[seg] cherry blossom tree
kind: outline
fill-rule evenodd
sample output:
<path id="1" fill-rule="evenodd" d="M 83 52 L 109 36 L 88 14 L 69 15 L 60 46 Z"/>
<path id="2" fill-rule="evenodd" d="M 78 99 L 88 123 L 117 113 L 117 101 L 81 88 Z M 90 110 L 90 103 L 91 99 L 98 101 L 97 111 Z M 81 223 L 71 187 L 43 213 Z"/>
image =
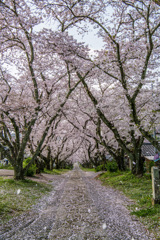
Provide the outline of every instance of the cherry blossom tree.
<path id="1" fill-rule="evenodd" d="M 158 0 L 154 0 L 154 2 L 160 6 L 160 1 Z"/>
<path id="2" fill-rule="evenodd" d="M 72 78 L 68 69 L 64 56 L 65 51 L 69 53 L 71 44 L 75 46 L 76 51 L 79 46 L 76 42 L 66 34 L 60 34 L 52 32 L 52 41 L 50 38 L 50 32 L 34 33 L 34 28 L 39 20 L 35 17 L 36 13 L 32 11 L 32 7 L 24 1 L 17 1 L 11 0 L 9 1 L 0 1 L 3 8 L 1 21 L 3 28 L 1 28 L 1 49 L 2 63 L 1 78 L 2 82 L 1 95 L 1 140 L 0 147 L 4 150 L 6 155 L 14 168 L 16 180 L 23 179 L 25 172 L 38 156 L 40 152 L 46 137 L 51 127 L 59 117 L 61 110 L 71 94 L 80 82 L 76 77 Z M 34 128 L 38 128 L 43 120 L 44 127 L 41 132 L 38 143 L 31 160 L 29 164 L 23 170 L 23 161 L 25 152 Z M 10 72 L 18 71 L 9 75 L 6 71 L 10 65 Z M 63 42 L 66 42 L 66 48 Z"/>
<path id="3" fill-rule="evenodd" d="M 141 156 L 141 147 L 145 138 L 149 140 L 156 148 L 160 150 L 158 142 L 153 136 L 152 131 L 159 123 L 159 83 L 155 81 L 159 76 L 159 53 L 160 47 L 159 43 L 160 13 L 158 2 L 149 0 L 145 1 L 111 1 L 107 0 L 95 1 L 70 1 L 58 0 L 54 2 L 49 0 L 37 1 L 29 1 L 9 0 L 0 2 L 2 8 L 0 48 L 1 60 L 1 118 L 1 139 L 0 146 L 5 152 L 15 170 L 15 175 L 17 179 L 23 178 L 24 173 L 40 154 L 47 159 L 62 159 L 69 159 L 77 154 L 75 146 L 82 140 L 87 142 L 88 158 L 100 157 L 104 156 L 104 149 L 110 153 L 119 163 L 123 169 L 124 154 L 127 154 L 135 165 L 132 172 L 138 175 L 143 173 L 143 160 Z M 102 49 L 96 52 L 91 56 L 89 47 L 77 42 L 68 33 L 72 27 L 77 28 L 77 32 L 84 34 L 90 26 L 96 28 L 99 38 L 103 39 L 104 45 Z M 63 128 L 60 122 L 64 122 L 64 117 L 66 118 L 70 127 L 75 127 L 72 135 L 65 134 L 61 143 L 56 147 L 57 153 L 54 149 L 56 132 L 62 132 Z M 37 31 L 36 27 L 48 19 L 58 28 L 53 30 L 48 28 Z M 22 167 L 25 151 L 32 151 L 32 159 L 26 169 Z M 85 149 L 81 148 L 81 153 L 87 153 Z M 67 143 L 71 146 L 68 151 Z M 68 126 L 64 123 L 64 128 Z"/>
<path id="4" fill-rule="evenodd" d="M 86 152 L 85 156 L 86 164 L 89 165 L 89 161 L 95 166 L 97 166 L 103 162 L 105 163 L 106 161 L 105 155 L 108 153 L 116 160 L 121 171 L 125 169 L 124 162 L 124 151 L 120 148 L 115 140 L 114 136 L 111 131 L 107 128 L 97 116 L 96 111 L 93 106 L 89 99 L 85 94 L 84 90 L 79 85 L 79 89 L 77 88 L 70 100 L 70 107 L 68 112 L 64 107 L 63 113 L 66 118 L 74 127 L 74 128 L 78 130 L 79 134 L 85 141 L 84 147 Z M 104 102 L 102 104 L 104 98 L 106 101 L 107 96 L 104 96 L 106 86 L 102 87 L 97 91 L 95 91 L 97 96 L 99 96 L 99 100 L 103 106 L 107 107 Z M 111 114 L 113 119 L 118 122 L 119 119 L 115 119 L 115 115 L 117 114 L 118 110 L 114 112 L 110 109 Z M 103 99 L 101 98 L 100 90 L 102 93 Z M 124 128 L 122 132 L 125 137 Z M 112 91 L 114 90 L 110 90 L 110 95 Z M 95 87 L 98 88 L 98 86 Z M 109 97 L 108 100 L 109 102 Z M 113 116 L 114 113 L 114 118 Z M 121 126 L 122 129 L 122 125 Z"/>
<path id="5" fill-rule="evenodd" d="M 66 119 L 61 118 L 61 121 L 57 122 L 55 127 L 54 128 L 54 132 L 52 128 L 50 130 L 48 136 L 45 141 L 40 156 L 47 163 L 48 163 L 47 169 L 53 170 L 53 164 L 56 169 L 58 169 L 68 165 L 68 164 L 71 165 L 71 161 L 73 154 L 77 151 L 81 144 L 82 140 L 77 137 L 77 135 L 74 130 L 72 125 L 65 120 Z"/>
<path id="6" fill-rule="evenodd" d="M 101 70 L 106 76 L 107 81 L 112 81 L 115 85 L 119 84 L 120 91 L 124 96 L 127 104 L 129 115 L 130 135 L 133 147 L 131 151 L 123 140 L 118 128 L 103 112 L 99 102 L 90 89 L 89 82 L 91 78 L 87 78 L 89 74 L 83 71 L 83 74 L 77 70 L 77 75 L 81 81 L 87 93 L 94 105 L 100 118 L 114 134 L 115 138 L 119 144 L 130 157 L 136 165 L 136 174 L 142 173 L 143 165 L 141 158 L 141 146 L 145 137 L 158 149 L 160 149 L 158 143 L 152 136 L 150 131 L 153 120 L 155 122 L 159 114 L 157 110 L 159 102 L 155 102 L 149 110 L 149 114 L 145 111 L 148 101 L 145 97 L 144 93 L 159 72 L 158 66 L 159 58 L 159 45 L 158 40 L 160 23 L 159 16 L 159 7 L 152 1 L 100 1 L 96 2 L 88 1 L 78 1 L 73 2 L 67 1 L 59 1 L 55 5 L 48 1 L 42 1 L 40 6 L 45 8 L 52 13 L 53 18 L 58 20 L 61 30 L 65 31 L 74 26 L 80 27 L 79 23 L 90 23 L 98 29 L 99 33 L 99 37 L 103 38 L 105 45 L 103 50 L 97 53 L 97 59 L 85 58 L 86 63 L 91 62 L 96 70 Z M 105 16 L 108 6 L 111 11 L 111 16 L 107 19 Z M 153 104 L 153 98 L 150 94 L 150 104 Z M 58 3 L 58 11 L 55 10 Z M 137 131 L 139 136 L 134 135 Z M 129 122 L 124 119 L 124 123 Z"/>

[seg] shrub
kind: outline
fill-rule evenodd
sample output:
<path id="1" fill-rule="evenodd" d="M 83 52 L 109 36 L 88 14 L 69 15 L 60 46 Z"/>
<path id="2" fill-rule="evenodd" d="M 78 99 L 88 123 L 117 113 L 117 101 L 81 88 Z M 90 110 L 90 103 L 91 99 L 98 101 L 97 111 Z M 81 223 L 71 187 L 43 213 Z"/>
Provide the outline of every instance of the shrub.
<path id="1" fill-rule="evenodd" d="M 0 169 L 4 169 L 13 170 L 13 168 L 11 164 L 10 163 L 7 165 L 0 164 Z"/>
<path id="2" fill-rule="evenodd" d="M 151 169 L 154 165 L 155 166 L 154 160 L 153 162 L 152 160 L 149 164 L 149 171 L 151 174 Z"/>
<path id="3" fill-rule="evenodd" d="M 110 161 L 108 162 L 107 163 L 107 170 L 110 172 L 117 172 L 118 170 L 118 166 L 116 162 L 114 161 Z"/>
<path id="4" fill-rule="evenodd" d="M 34 176 L 36 173 L 36 168 L 37 170 L 36 164 L 32 164 L 28 169 L 26 173 L 25 172 L 25 176 Z M 25 168 L 28 164 L 30 162 L 31 158 L 29 157 L 30 158 L 26 158 L 23 162 L 23 168 Z"/>
<path id="5" fill-rule="evenodd" d="M 96 167 L 95 170 L 97 172 L 106 170 L 106 169 L 105 165 L 100 165 Z"/>

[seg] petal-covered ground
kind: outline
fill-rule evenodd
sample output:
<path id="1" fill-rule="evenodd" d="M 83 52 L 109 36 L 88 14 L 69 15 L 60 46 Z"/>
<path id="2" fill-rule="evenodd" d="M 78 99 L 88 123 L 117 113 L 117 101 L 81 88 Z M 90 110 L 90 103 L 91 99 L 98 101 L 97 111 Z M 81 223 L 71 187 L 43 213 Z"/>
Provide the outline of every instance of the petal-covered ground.
<path id="1" fill-rule="evenodd" d="M 31 211 L 11 220 L 8 224 L 0 228 L 0 239 L 5 240 L 9 239 L 16 240 L 35 240 L 41 239 L 59 240 L 57 239 L 66 240 L 142 240 L 153 240 L 154 236 L 149 236 L 147 231 L 137 219 L 133 218 L 129 213 L 126 206 L 130 204 L 129 199 L 119 193 L 118 191 L 102 186 L 100 182 L 95 179 L 96 173 L 90 172 L 91 173 L 86 173 L 79 169 L 78 165 L 75 164 L 74 170 L 60 176 L 53 176 L 53 191 L 49 194 L 51 195 L 43 197 Z"/>

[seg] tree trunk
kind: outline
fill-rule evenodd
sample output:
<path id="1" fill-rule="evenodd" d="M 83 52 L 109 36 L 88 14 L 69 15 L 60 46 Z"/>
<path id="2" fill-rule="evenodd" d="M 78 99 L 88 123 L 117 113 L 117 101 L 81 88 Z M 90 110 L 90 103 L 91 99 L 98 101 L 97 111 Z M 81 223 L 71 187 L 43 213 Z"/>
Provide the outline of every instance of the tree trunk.
<path id="1" fill-rule="evenodd" d="M 58 156 L 55 161 L 55 168 L 58 170 L 60 167 Z"/>
<path id="2" fill-rule="evenodd" d="M 139 149 L 135 150 L 135 151 L 133 163 L 132 173 L 135 175 L 139 176 L 143 176 L 144 170 L 144 159 L 141 155 L 141 149 Z"/>
<path id="3" fill-rule="evenodd" d="M 53 159 L 51 155 L 50 160 L 50 170 L 53 170 Z"/>
<path id="4" fill-rule="evenodd" d="M 141 148 L 138 152 L 136 162 L 136 175 L 141 176 L 143 176 L 144 170 L 144 159 L 145 158 L 141 157 Z"/>
<path id="5" fill-rule="evenodd" d="M 95 167 L 99 166 L 100 162 L 99 164 L 99 160 L 97 154 L 93 159 L 93 160 Z"/>
<path id="6" fill-rule="evenodd" d="M 50 165 L 51 151 L 49 145 L 47 151 L 48 149 L 48 151 L 46 165 L 46 169 L 49 170 L 50 170 Z"/>
<path id="7" fill-rule="evenodd" d="M 44 172 L 44 169 L 45 165 L 43 161 L 37 158 L 36 158 L 35 162 L 37 169 L 36 170 L 36 174 L 40 174 L 43 170 Z"/>
<path id="8" fill-rule="evenodd" d="M 118 169 L 121 171 L 125 171 L 126 169 L 124 162 L 124 157 L 122 156 L 118 156 L 120 157 L 117 157 L 116 161 L 118 165 Z"/>
<path id="9" fill-rule="evenodd" d="M 117 157 L 115 159 L 118 165 L 118 169 L 121 171 L 125 171 L 126 169 L 124 161 L 124 150 L 123 149 L 119 149 L 117 152 Z"/>
<path id="10" fill-rule="evenodd" d="M 50 170 L 50 161 L 47 161 L 46 164 L 46 169 L 49 170 Z"/>
<path id="11" fill-rule="evenodd" d="M 24 180 L 24 175 L 23 164 L 23 160 L 21 163 L 17 163 L 14 167 L 14 179 L 17 180 Z"/>
<path id="12" fill-rule="evenodd" d="M 58 171 L 59 168 L 59 164 L 57 162 L 56 164 L 56 168 Z"/>

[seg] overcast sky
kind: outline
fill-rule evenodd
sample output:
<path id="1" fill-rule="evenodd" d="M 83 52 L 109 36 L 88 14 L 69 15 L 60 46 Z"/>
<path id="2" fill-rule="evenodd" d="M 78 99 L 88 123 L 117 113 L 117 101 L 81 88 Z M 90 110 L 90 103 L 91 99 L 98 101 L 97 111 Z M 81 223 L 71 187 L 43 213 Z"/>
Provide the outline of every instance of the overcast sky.
<path id="1" fill-rule="evenodd" d="M 90 48 L 94 50 L 101 50 L 101 48 L 102 48 L 104 44 L 101 38 L 96 35 L 96 33 L 95 29 L 90 28 L 90 31 L 83 36 L 82 34 L 78 34 L 76 28 L 73 28 L 69 30 L 69 33 L 80 42 L 85 42 L 85 44 L 89 45 Z"/>

